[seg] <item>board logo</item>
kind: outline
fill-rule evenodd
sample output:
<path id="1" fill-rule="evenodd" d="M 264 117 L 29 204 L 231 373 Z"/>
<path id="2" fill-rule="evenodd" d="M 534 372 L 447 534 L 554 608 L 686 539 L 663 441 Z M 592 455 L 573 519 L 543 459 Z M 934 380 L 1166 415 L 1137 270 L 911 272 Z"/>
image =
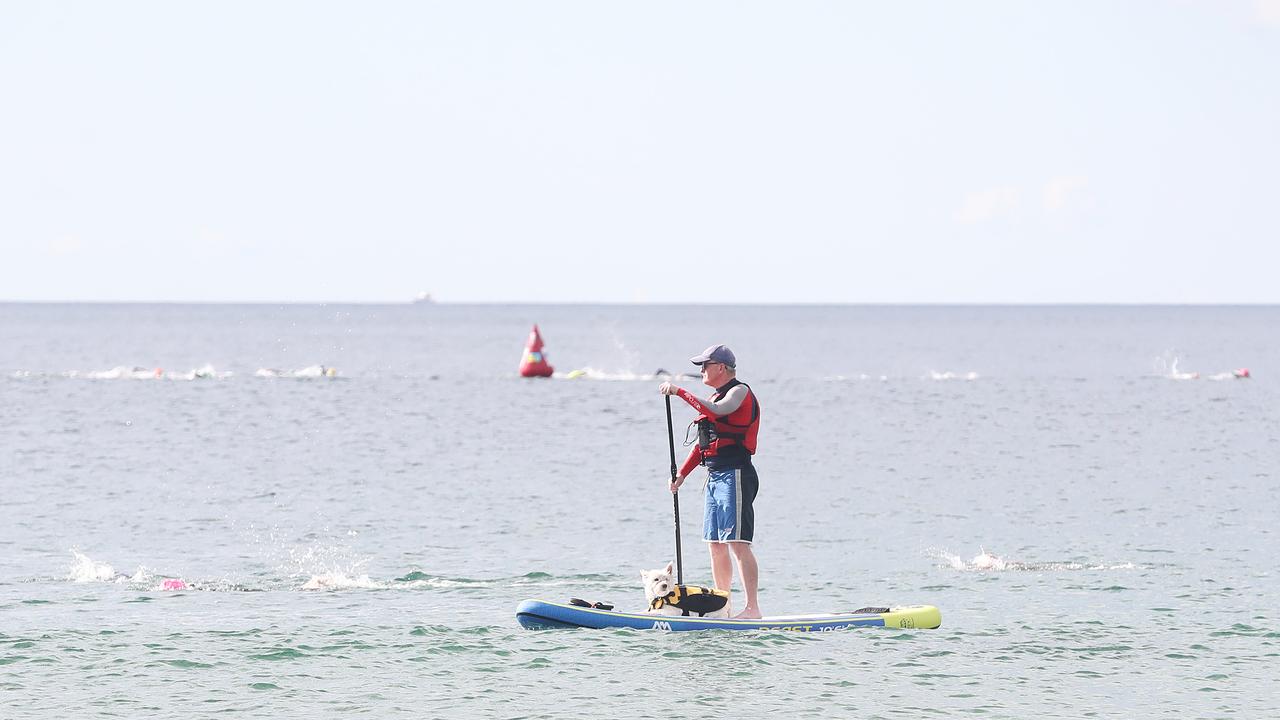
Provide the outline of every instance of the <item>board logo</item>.
<path id="1" fill-rule="evenodd" d="M 671 627 L 670 623 L 666 621 L 655 621 L 653 625 L 652 629 L 657 630 L 661 630 L 670 631 Z"/>

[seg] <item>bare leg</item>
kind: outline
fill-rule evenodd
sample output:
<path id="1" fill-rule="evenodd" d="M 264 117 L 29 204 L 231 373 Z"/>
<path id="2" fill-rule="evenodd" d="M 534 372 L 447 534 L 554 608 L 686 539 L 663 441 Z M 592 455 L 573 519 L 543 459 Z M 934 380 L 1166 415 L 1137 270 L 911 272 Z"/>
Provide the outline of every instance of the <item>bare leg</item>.
<path id="1" fill-rule="evenodd" d="M 730 591 L 733 578 L 733 566 L 729 548 L 725 543 L 708 543 L 711 559 L 713 583 L 718 590 Z"/>
<path id="2" fill-rule="evenodd" d="M 746 605 L 742 612 L 733 617 L 748 619 L 754 619 L 762 617 L 757 598 L 758 584 L 758 565 L 750 543 L 742 542 L 728 543 L 735 558 L 736 558 L 746 597 Z"/>

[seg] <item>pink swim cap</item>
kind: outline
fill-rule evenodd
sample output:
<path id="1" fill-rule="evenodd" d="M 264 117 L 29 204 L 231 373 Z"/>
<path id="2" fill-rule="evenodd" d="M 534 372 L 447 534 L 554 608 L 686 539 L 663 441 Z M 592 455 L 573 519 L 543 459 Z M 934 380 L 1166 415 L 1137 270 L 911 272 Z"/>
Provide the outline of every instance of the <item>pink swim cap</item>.
<path id="1" fill-rule="evenodd" d="M 184 590 L 188 589 L 187 585 L 183 580 L 174 578 L 165 578 L 161 585 L 161 590 L 169 591 Z"/>

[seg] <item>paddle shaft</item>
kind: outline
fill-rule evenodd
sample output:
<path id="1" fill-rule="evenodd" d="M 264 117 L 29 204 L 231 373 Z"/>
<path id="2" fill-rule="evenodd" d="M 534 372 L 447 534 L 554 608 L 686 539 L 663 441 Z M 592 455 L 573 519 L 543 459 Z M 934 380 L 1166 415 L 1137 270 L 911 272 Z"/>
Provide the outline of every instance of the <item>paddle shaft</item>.
<path id="1" fill-rule="evenodd" d="M 682 561 L 681 552 L 680 512 L 677 492 L 672 493 L 674 507 L 677 584 L 683 585 Z M 677 478 L 678 471 L 675 454 L 673 425 L 670 396 L 666 394 L 665 398 L 669 445 L 671 481 L 674 482 Z"/>

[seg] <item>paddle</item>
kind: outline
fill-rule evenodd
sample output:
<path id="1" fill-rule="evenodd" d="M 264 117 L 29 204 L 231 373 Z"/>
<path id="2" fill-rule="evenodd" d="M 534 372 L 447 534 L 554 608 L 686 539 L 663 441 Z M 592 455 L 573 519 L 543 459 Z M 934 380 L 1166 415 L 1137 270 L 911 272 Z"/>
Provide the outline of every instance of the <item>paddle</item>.
<path id="1" fill-rule="evenodd" d="M 681 549 L 680 515 L 677 491 L 672 493 L 674 507 L 677 580 L 677 585 L 683 585 Z M 678 471 L 676 461 L 670 396 L 666 394 L 665 399 L 670 456 L 671 481 L 674 482 L 677 478 Z"/>

